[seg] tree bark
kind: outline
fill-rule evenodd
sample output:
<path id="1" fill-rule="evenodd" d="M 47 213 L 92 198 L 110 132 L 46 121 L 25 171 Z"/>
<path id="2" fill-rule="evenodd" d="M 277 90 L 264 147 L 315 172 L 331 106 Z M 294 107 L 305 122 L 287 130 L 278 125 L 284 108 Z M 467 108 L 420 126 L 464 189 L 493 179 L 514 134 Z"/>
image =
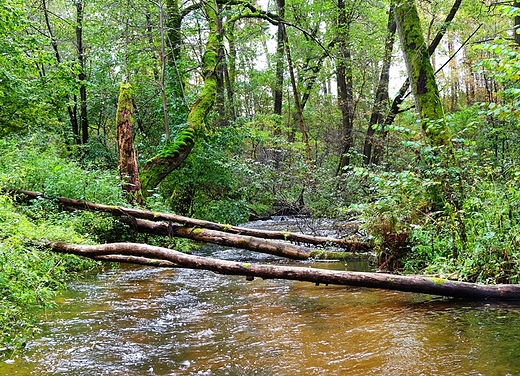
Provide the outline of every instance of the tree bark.
<path id="1" fill-rule="evenodd" d="M 143 232 L 157 235 L 186 238 L 196 241 L 209 243 L 248 250 L 256 252 L 269 254 L 296 260 L 308 260 L 311 256 L 311 249 L 301 246 L 278 241 L 274 241 L 247 236 L 227 233 L 202 228 L 176 225 L 172 223 L 156 222 L 123 216 L 122 220 L 141 233 Z"/>
<path id="2" fill-rule="evenodd" d="M 132 89 L 130 84 L 121 84 L 116 118 L 117 132 L 117 137 L 119 156 L 118 168 L 121 180 L 123 184 L 122 188 L 129 193 L 129 202 L 133 202 L 134 198 L 138 203 L 141 203 L 140 194 L 140 187 L 137 154 L 134 147 L 133 136 L 133 110 Z"/>
<path id="3" fill-rule="evenodd" d="M 407 92 L 410 85 L 409 79 L 407 78 L 396 95 L 392 102 L 390 110 L 385 119 L 383 126 L 383 139 L 385 139 L 387 131 L 386 130 L 393 122 L 400 110 L 400 106 L 407 96 Z M 428 53 L 432 55 L 445 34 L 449 25 L 453 20 L 460 6 L 462 0 L 456 0 L 454 3 L 441 28 L 434 39 L 428 47 Z M 375 163 L 379 163 L 382 155 L 382 149 L 378 146 L 374 156 L 376 160 Z"/>
<path id="4" fill-rule="evenodd" d="M 265 279 L 279 279 L 303 281 L 319 284 L 330 284 L 385 289 L 398 291 L 419 293 L 470 299 L 520 300 L 520 285 L 485 285 L 463 282 L 452 281 L 440 278 L 417 276 L 407 276 L 378 273 L 339 271 L 287 266 L 269 265 L 259 265 L 248 263 L 228 261 L 185 254 L 170 249 L 140 244 L 126 243 L 121 243 L 98 245 L 76 245 L 58 242 L 47 244 L 48 248 L 55 252 L 74 254 L 95 259 L 108 260 L 123 260 L 127 262 L 151 260 L 159 265 L 208 270 L 221 274 L 230 275 L 244 275 L 248 281 L 258 277 Z"/>
<path id="5" fill-rule="evenodd" d="M 164 129 L 165 133 L 165 138 L 166 142 L 170 142 L 170 129 L 169 122 L 168 103 L 166 95 L 166 66 L 167 62 L 166 43 L 165 23 L 164 18 L 165 13 L 164 6 L 161 0 L 159 0 L 157 4 L 159 13 L 159 17 L 160 47 L 160 59 L 161 67 L 159 84 L 160 88 L 163 114 Z M 174 58 L 172 55 L 172 59 Z"/>
<path id="6" fill-rule="evenodd" d="M 56 62 L 58 66 L 61 64 L 61 56 L 59 50 L 57 38 L 54 34 L 50 21 L 49 16 L 49 11 L 46 0 L 42 0 L 42 4 L 46 26 L 48 31 L 51 42 L 52 47 L 54 51 Z M 79 135 L 79 128 L 76 110 L 76 108 L 69 103 L 71 99 L 69 94 L 65 96 L 67 103 L 67 111 L 69 115 L 69 120 L 71 124 L 71 128 L 74 139 L 74 144 L 80 144 L 81 142 Z"/>
<path id="7" fill-rule="evenodd" d="M 228 115 L 231 119 L 231 120 L 235 121 L 237 116 L 237 110 L 235 104 L 234 96 L 235 92 L 236 70 L 236 65 L 237 53 L 235 41 L 234 31 L 235 23 L 231 22 L 228 26 L 226 32 L 226 36 L 228 43 L 228 52 L 226 56 L 226 69 L 224 70 L 226 87 L 227 98 L 228 102 Z"/>
<path id="8" fill-rule="evenodd" d="M 172 78 L 170 84 L 170 88 L 172 95 L 176 101 L 177 106 L 176 111 L 187 114 L 189 109 L 185 102 L 184 89 L 185 80 L 183 72 L 180 71 L 179 64 L 182 58 L 181 54 L 182 38 L 181 29 L 183 16 L 181 13 L 179 5 L 179 0 L 166 0 L 166 18 L 165 23 L 167 30 L 167 36 L 171 52 L 168 56 L 167 62 L 169 67 Z"/>
<path id="9" fill-rule="evenodd" d="M 308 134 L 304 120 L 303 115 L 303 110 L 300 102 L 300 98 L 297 86 L 292 59 L 288 37 L 286 33 L 285 27 L 282 23 L 282 30 L 283 34 L 287 60 L 288 70 L 289 68 L 290 77 L 295 105 L 296 112 L 296 116 L 302 137 L 302 141 L 305 146 L 305 151 L 306 161 L 312 168 L 312 159 L 309 141 Z"/>
<path id="10" fill-rule="evenodd" d="M 423 131 L 428 141 L 434 146 L 451 146 L 451 136 L 448 128 L 444 120 L 444 112 L 437 85 L 435 80 L 433 68 L 430 59 L 430 54 L 424 39 L 420 21 L 416 6 L 414 0 L 395 0 L 395 13 L 397 28 L 401 41 L 402 48 L 415 102 L 416 110 L 422 122 Z"/>

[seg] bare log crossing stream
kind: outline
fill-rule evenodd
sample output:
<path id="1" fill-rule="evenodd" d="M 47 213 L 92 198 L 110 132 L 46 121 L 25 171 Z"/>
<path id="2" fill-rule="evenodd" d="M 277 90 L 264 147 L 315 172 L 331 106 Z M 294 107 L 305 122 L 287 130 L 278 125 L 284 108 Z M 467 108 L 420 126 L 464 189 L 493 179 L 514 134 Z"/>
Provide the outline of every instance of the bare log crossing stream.
<path id="1" fill-rule="evenodd" d="M 74 283 L 57 298 L 58 309 L 43 316 L 37 325 L 41 334 L 28 343 L 26 352 L 15 358 L 13 363 L 0 364 L 0 375 L 339 375 L 513 375 L 520 373 L 520 305 L 447 299 L 418 294 L 339 286 L 327 286 L 293 281 L 256 279 L 248 282 L 244 277 L 219 275 L 203 270 L 171 269 L 123 265 L 119 268 L 90 276 Z M 203 254 L 229 260 L 278 263 L 288 263 L 274 256 L 212 246 L 199 250 Z M 369 270 L 364 262 L 314 263 L 313 267 L 343 270 Z M 297 266 L 310 263 L 291 261 Z"/>

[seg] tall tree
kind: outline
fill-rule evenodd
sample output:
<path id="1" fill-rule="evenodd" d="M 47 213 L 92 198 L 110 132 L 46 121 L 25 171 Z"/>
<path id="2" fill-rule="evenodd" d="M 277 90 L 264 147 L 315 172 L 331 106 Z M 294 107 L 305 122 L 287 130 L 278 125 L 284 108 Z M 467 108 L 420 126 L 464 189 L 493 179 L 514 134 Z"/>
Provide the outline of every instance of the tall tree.
<path id="1" fill-rule="evenodd" d="M 276 61 L 276 67 L 274 91 L 274 114 L 281 116 L 282 115 L 283 95 L 284 70 L 285 42 L 285 26 L 282 22 L 278 22 L 277 29 L 277 38 Z M 276 7 L 278 16 L 282 19 L 285 19 L 285 0 L 276 0 Z"/>
<path id="2" fill-rule="evenodd" d="M 55 57 L 57 66 L 59 66 L 62 62 L 61 56 L 58 43 L 58 40 L 55 35 L 50 19 L 50 14 L 46 0 L 42 0 L 42 8 L 44 16 L 46 26 L 49 38 Z M 66 94 L 67 106 L 67 111 L 69 116 L 69 120 L 71 124 L 72 133 L 74 137 L 74 141 L 79 144 L 80 142 L 80 136 L 79 127 L 77 115 L 77 106 L 71 104 L 72 101 L 69 93 Z"/>
<path id="3" fill-rule="evenodd" d="M 382 126 L 385 116 L 387 108 L 389 96 L 388 90 L 393 47 L 395 40 L 396 26 L 393 7 L 392 5 L 388 13 L 387 31 L 384 53 L 380 76 L 376 90 L 375 95 L 374 103 L 367 130 L 363 152 L 363 164 L 366 165 L 372 163 L 372 152 L 374 141 L 374 136 L 377 126 Z"/>
<path id="4" fill-rule="evenodd" d="M 350 164 L 350 152 L 354 145 L 353 130 L 354 112 L 353 82 L 351 40 L 350 29 L 353 18 L 356 1 L 351 3 L 349 8 L 347 8 L 345 0 L 338 0 L 337 13 L 338 11 L 337 21 L 339 53 L 337 65 L 338 100 L 342 115 L 342 130 L 343 134 L 340 159 L 336 174 L 342 173 L 345 167 Z"/>
<path id="5" fill-rule="evenodd" d="M 84 14 L 84 4 L 83 0 L 75 0 L 76 12 L 76 41 L 77 55 L 79 70 L 78 76 L 80 101 L 80 118 L 81 134 L 82 144 L 87 144 L 89 137 L 89 128 L 87 106 L 87 96 L 86 73 L 85 49 L 83 40 Z"/>
<path id="6" fill-rule="evenodd" d="M 201 132 L 206 117 L 214 105 L 218 87 L 216 70 L 218 62 L 219 50 L 222 44 L 222 37 L 219 24 L 218 6 L 215 0 L 205 0 L 202 5 L 208 24 L 208 34 L 204 54 L 202 58 L 202 68 L 203 86 L 201 94 L 191 107 L 187 117 L 187 123 L 184 128 L 179 131 L 173 141 L 166 143 L 161 152 L 148 161 L 141 170 L 140 177 L 142 192 L 143 196 L 147 196 L 161 181 L 184 161 L 191 151 L 195 143 L 197 133 Z"/>
<path id="7" fill-rule="evenodd" d="M 407 78 L 392 101 L 390 108 L 382 125 L 382 135 L 383 141 L 386 137 L 387 129 L 393 122 L 396 116 L 400 111 L 400 106 L 407 96 L 408 89 L 410 85 L 410 78 Z M 428 52 L 431 56 L 446 33 L 458 10 L 459 10 L 462 0 L 455 0 L 449 12 L 436 35 L 428 47 Z M 375 156 L 375 162 L 378 163 L 382 155 L 382 141 L 376 145 Z M 394 7 L 397 2 L 394 1 Z"/>
<path id="8" fill-rule="evenodd" d="M 430 53 L 424 39 L 422 28 L 415 1 L 411 0 L 394 0 L 396 22 L 401 42 L 402 49 L 413 94 L 415 101 L 416 110 L 422 121 L 422 126 L 424 133 L 431 144 L 435 146 L 451 146 L 451 137 L 449 129 L 444 119 L 444 112 L 437 84 L 435 79 L 433 67 L 430 60 Z"/>

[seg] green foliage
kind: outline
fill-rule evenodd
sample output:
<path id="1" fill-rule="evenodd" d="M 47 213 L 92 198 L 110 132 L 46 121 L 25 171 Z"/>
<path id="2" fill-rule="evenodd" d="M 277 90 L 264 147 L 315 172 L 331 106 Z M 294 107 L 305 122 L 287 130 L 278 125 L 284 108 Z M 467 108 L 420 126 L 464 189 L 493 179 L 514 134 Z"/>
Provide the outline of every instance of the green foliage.
<path id="1" fill-rule="evenodd" d="M 518 248 L 520 190 L 518 189 L 520 176 L 518 154 L 508 154 L 507 158 L 489 151 L 487 131 L 493 126 L 485 121 L 486 117 L 475 106 L 450 116 L 447 120 L 454 135 L 456 165 L 452 162 L 454 157 L 419 143 L 405 142 L 406 147 L 415 149 L 422 159 L 411 169 L 393 172 L 364 169 L 353 169 L 354 173 L 365 177 L 370 192 L 369 199 L 366 203 L 349 207 L 364 218 L 366 228 L 379 252 L 381 264 L 390 259 L 397 262 L 384 265 L 403 269 L 408 272 L 434 274 L 464 280 L 491 283 L 507 282 L 516 283 L 520 280 L 520 255 Z"/>
<path id="2" fill-rule="evenodd" d="M 490 43 L 484 43 L 475 47 L 475 49 L 487 52 L 489 57 L 480 61 L 475 67 L 477 72 L 493 78 L 499 84 L 504 88 L 499 92 L 498 102 L 482 104 L 485 111 L 486 109 L 488 115 L 501 121 L 512 123 L 512 127 L 517 127 L 520 123 L 520 53 L 517 46 L 511 45 L 506 41 L 497 39 Z"/>
<path id="3" fill-rule="evenodd" d="M 26 210 L 23 206 L 16 205 L 9 197 L 0 195 L 0 293 L 2 297 L 0 301 L 0 342 L 3 348 L 4 354 L 0 353 L 0 357 L 24 345 L 33 329 L 32 325 L 37 311 L 52 306 L 54 294 L 57 289 L 65 287 L 65 282 L 71 279 L 71 272 L 90 269 L 96 266 L 95 262 L 69 255 L 60 255 L 44 250 L 40 243 L 41 239 L 78 243 L 85 242 L 86 238 L 79 233 L 75 227 L 82 223 L 86 223 L 88 219 L 71 221 L 43 218 L 42 209 L 43 204 L 39 202 Z"/>
<path id="4" fill-rule="evenodd" d="M 0 347 L 9 352 L 23 345 L 31 333 L 33 322 L 37 311 L 52 306 L 55 290 L 65 287 L 65 282 L 75 277 L 74 272 L 87 270 L 97 266 L 94 262 L 68 255 L 61 255 L 46 251 L 41 241 L 64 241 L 74 243 L 81 243 L 106 240 L 118 230 L 112 218 L 89 212 L 65 212 L 50 200 L 36 200 L 26 204 L 18 203 L 4 195 L 0 195 L 0 295 Z M 0 139 L 0 188 L 20 188 L 41 191 L 52 197 L 65 196 L 113 204 L 122 203 L 120 184 L 110 173 L 81 168 L 79 164 L 67 159 L 68 153 L 57 146 L 55 136 L 51 134 L 40 133 L 32 136 L 4 139 Z"/>
<path id="5" fill-rule="evenodd" d="M 108 171 L 92 170 L 81 167 L 78 163 L 66 158 L 70 158 L 70 153 L 60 145 L 59 138 L 52 134 L 38 133 L 29 136 L 16 139 L 12 138 L 0 139 L 0 186 L 37 191 L 52 197 L 66 197 L 108 204 L 124 203 L 116 171 Z"/>
<path id="6" fill-rule="evenodd" d="M 209 220 L 235 224 L 247 221 L 249 214 L 245 197 L 246 187 L 242 186 L 236 176 L 243 167 L 238 160 L 231 157 L 231 152 L 236 152 L 243 139 L 244 135 L 239 127 L 218 128 L 213 132 L 208 132 L 196 145 L 192 153 L 181 167 L 172 173 L 162 184 L 159 192 L 168 197 L 172 209 L 180 214 L 189 215 Z"/>
<path id="7" fill-rule="evenodd" d="M 32 26 L 25 13 L 24 1 L 0 1 L 0 118 L 0 137 L 4 136 L 10 132 L 25 132 L 29 129 L 35 129 L 39 127 L 51 128 L 61 125 L 53 115 L 53 105 L 52 101 L 54 97 L 51 93 L 52 82 L 42 74 L 40 67 L 52 60 L 47 53 L 40 48 L 41 38 L 26 32 Z"/>

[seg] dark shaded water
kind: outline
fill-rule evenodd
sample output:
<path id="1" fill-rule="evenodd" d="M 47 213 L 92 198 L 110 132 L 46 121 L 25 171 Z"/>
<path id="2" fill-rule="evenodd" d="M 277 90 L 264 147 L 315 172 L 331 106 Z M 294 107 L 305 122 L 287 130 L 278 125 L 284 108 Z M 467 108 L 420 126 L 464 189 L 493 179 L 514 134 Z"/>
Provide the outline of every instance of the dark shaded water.
<path id="1" fill-rule="evenodd" d="M 515 375 L 520 374 L 520 306 L 450 300 L 417 294 L 332 286 L 316 286 L 309 283 L 263 280 L 246 281 L 244 277 L 217 275 L 206 271 L 178 270 L 131 266 L 123 266 L 74 283 L 58 298 L 59 310 L 41 319 L 41 336 L 28 343 L 28 351 L 14 359 L 14 364 L 0 364 L 0 375 Z M 274 257 L 233 250 L 214 249 L 206 250 L 219 258 L 270 262 L 282 262 Z M 344 263 L 318 263 L 312 267 L 345 269 Z M 366 269 L 368 265 L 349 263 L 348 269 Z"/>

